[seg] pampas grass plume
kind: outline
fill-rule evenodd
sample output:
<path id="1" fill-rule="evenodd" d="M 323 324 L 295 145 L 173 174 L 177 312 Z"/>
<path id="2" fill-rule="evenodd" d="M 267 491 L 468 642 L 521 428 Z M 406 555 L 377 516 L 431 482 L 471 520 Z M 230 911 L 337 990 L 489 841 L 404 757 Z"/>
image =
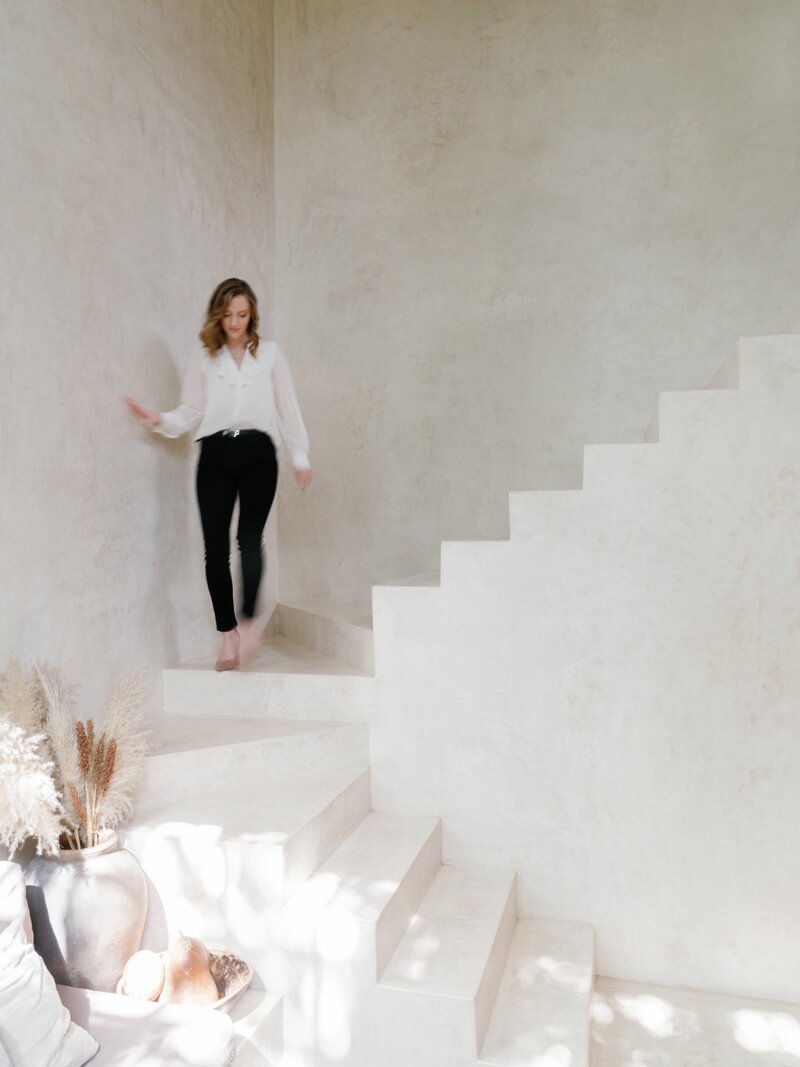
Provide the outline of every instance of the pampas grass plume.
<path id="1" fill-rule="evenodd" d="M 62 808 L 53 780 L 53 765 L 44 754 L 44 738 L 41 734 L 27 735 L 22 727 L 3 717 L 0 721 L 0 811 L 3 815 L 0 825 L 0 841 L 12 855 L 29 838 L 35 838 L 38 853 L 57 852 L 59 845 Z"/>
<path id="2" fill-rule="evenodd" d="M 57 851 L 62 830 L 75 846 L 95 844 L 99 829 L 116 827 L 132 815 L 134 795 L 144 775 L 145 761 L 151 747 L 142 709 L 144 702 L 144 668 L 120 677 L 113 686 L 100 722 L 76 720 L 74 713 L 74 688 L 66 686 L 55 671 L 40 663 L 26 671 L 14 660 L 0 677 L 0 842 L 13 853 L 28 837 L 36 838 L 38 851 Z M 74 811 L 74 818 L 63 810 L 62 796 Z"/>
<path id="3" fill-rule="evenodd" d="M 55 765 L 55 777 L 56 787 L 63 792 L 68 782 L 79 780 L 79 771 L 75 740 L 75 719 L 73 714 L 74 700 L 74 687 L 66 686 L 61 680 L 57 672 L 43 664 L 36 663 L 34 669 L 41 691 L 46 712 L 42 731 L 47 735 Z"/>
<path id="4" fill-rule="evenodd" d="M 146 728 L 143 714 L 145 669 L 139 669 L 121 677 L 113 686 L 102 719 L 102 728 L 108 745 L 114 742 L 115 756 L 107 790 L 101 804 L 101 826 L 114 828 L 129 818 L 132 813 L 135 793 L 144 775 L 145 762 L 150 750 L 150 735 Z"/>
<path id="5" fill-rule="evenodd" d="M 36 677 L 30 670 L 26 670 L 16 658 L 12 658 L 5 673 L 0 676 L 0 714 L 10 723 L 19 727 L 26 735 L 42 734 L 45 709 L 40 688 Z"/>

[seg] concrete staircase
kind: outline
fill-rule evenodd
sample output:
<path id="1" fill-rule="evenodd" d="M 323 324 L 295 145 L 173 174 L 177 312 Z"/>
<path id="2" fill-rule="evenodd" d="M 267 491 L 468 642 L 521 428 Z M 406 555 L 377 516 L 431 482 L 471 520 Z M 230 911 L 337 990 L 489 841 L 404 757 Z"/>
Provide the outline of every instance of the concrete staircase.
<path id="1" fill-rule="evenodd" d="M 368 740 L 369 694 L 372 634 L 370 613 L 354 605 L 338 608 L 294 604 L 279 607 L 279 634 L 266 638 L 263 651 L 250 671 L 217 676 L 210 659 L 165 672 L 165 712 L 155 724 L 156 744 L 133 823 L 123 841 L 140 859 L 151 881 L 151 905 L 144 945 L 161 950 L 177 928 L 246 957 L 256 967 L 255 987 L 233 1010 L 241 1045 L 236 1064 L 308 1067 L 336 1063 L 467 1067 L 479 1064 L 524 1067 L 547 1049 L 553 1020 L 575 1067 L 587 1064 L 589 1008 L 593 974 L 593 935 L 590 927 L 519 919 L 514 871 L 442 863 L 442 823 L 436 815 L 377 813 L 370 806 Z M 402 588 L 431 587 L 431 576 L 419 576 Z M 331 718 L 336 710 L 356 707 L 348 722 Z"/>
<path id="2" fill-rule="evenodd" d="M 520 914 L 590 921 L 597 933 L 599 973 L 788 1002 L 800 1000 L 800 982 L 784 937 L 787 922 L 800 937 L 789 894 L 774 889 L 800 873 L 800 854 L 787 817 L 800 800 L 794 768 L 800 749 L 800 725 L 791 710 L 800 702 L 800 572 L 798 568 L 800 339 L 747 338 L 709 390 L 663 394 L 645 442 L 586 446 L 582 490 L 511 493 L 508 540 L 443 543 L 439 587 L 373 589 L 379 711 L 370 734 L 374 803 L 413 808 L 420 792 L 445 821 L 448 861 L 512 866 L 518 873 Z"/>
<path id="3" fill-rule="evenodd" d="M 712 1061 L 678 1057 L 649 1059 L 645 1045 L 632 1048 L 623 990 L 610 1017 L 608 1005 L 620 990 L 604 984 L 594 995 L 594 930 L 560 914 L 582 914 L 569 892 L 558 902 L 544 880 L 540 893 L 523 890 L 486 827 L 470 842 L 454 814 L 442 808 L 436 760 L 448 730 L 445 716 L 405 720 L 417 675 L 441 709 L 447 706 L 446 678 L 469 673 L 476 604 L 515 602 L 514 560 L 523 552 L 536 593 L 542 646 L 558 662 L 549 622 L 592 610 L 598 557 L 619 568 L 621 588 L 636 571 L 643 585 L 665 551 L 691 576 L 697 546 L 691 526 L 684 541 L 661 543 L 664 509 L 675 505 L 662 488 L 685 479 L 687 452 L 698 447 L 698 463 L 724 465 L 743 410 L 739 385 L 761 391 L 766 376 L 786 374 L 786 352 L 744 350 L 720 372 L 712 390 L 664 394 L 642 444 L 586 446 L 583 490 L 511 493 L 509 541 L 443 543 L 440 572 L 374 587 L 372 605 L 292 601 L 278 606 L 277 627 L 248 671 L 216 675 L 210 658 L 164 672 L 164 716 L 134 825 L 125 836 L 154 883 L 147 943 L 162 948 L 168 930 L 182 929 L 247 957 L 257 968 L 257 988 L 237 1008 L 241 1042 L 238 1063 L 279 1067 L 589 1067 L 626 1067 L 631 1062 L 683 1065 Z M 369 779 L 376 760 L 382 771 L 392 763 L 425 766 L 407 806 L 390 803 L 396 793 L 382 785 L 377 801 Z M 576 846 L 556 835 L 538 856 L 545 872 Z M 576 732 L 572 762 L 589 759 Z M 653 532 L 645 542 L 629 532 L 644 525 Z M 543 918 L 529 903 L 538 896 L 547 903 Z M 483 624 L 498 631 L 500 616 L 487 615 Z M 487 754 L 488 734 L 469 759 Z M 716 432 L 722 442 L 718 455 L 708 442 Z M 703 500 L 691 491 L 691 506 L 702 511 Z M 553 763 L 568 757 L 551 746 Z M 645 601 L 639 627 L 649 625 Z"/>
<path id="4" fill-rule="evenodd" d="M 526 1066 L 531 1049 L 540 1049 L 554 1017 L 571 1020 L 565 1040 L 574 1064 L 587 1064 L 589 1004 L 593 973 L 593 936 L 590 928 L 517 919 L 516 877 L 509 871 L 442 864 L 442 826 L 438 817 L 371 812 L 366 724 L 308 719 L 306 705 L 298 704 L 296 718 L 166 712 L 156 724 L 156 744 L 133 823 L 124 833 L 122 842 L 138 856 L 150 880 L 151 905 L 144 945 L 160 950 L 176 930 L 191 932 L 213 947 L 239 952 L 256 967 L 255 986 L 233 1009 L 240 1046 L 236 1065 L 386 1064 Z M 286 675 L 285 641 L 280 637 L 267 639 L 283 650 L 274 673 Z M 267 657 L 252 673 L 263 682 L 271 661 Z M 312 661 L 300 653 L 295 670 Z M 186 678 L 202 667 L 173 672 Z"/>

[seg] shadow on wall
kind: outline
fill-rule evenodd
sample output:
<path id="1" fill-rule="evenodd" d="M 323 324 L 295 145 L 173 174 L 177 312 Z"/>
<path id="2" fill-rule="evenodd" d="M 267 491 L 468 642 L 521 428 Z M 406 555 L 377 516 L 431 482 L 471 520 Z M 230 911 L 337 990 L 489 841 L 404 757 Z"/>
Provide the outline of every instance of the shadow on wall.
<path id="1" fill-rule="evenodd" d="M 190 434 L 174 440 L 141 429 L 142 445 L 157 450 L 157 461 L 153 467 L 153 484 L 139 489 L 155 499 L 153 536 L 149 548 L 149 565 L 143 579 L 143 594 L 140 607 L 140 625 L 151 632 L 158 632 L 164 664 L 177 663 L 180 657 L 178 635 L 183 621 L 174 608 L 184 600 L 180 593 L 194 509 L 189 472 L 193 443 Z M 178 404 L 182 385 L 181 374 L 167 345 L 158 337 L 146 340 L 138 366 L 140 381 L 137 386 L 142 397 L 154 397 L 143 402 L 147 405 L 160 406 L 164 409 Z"/>

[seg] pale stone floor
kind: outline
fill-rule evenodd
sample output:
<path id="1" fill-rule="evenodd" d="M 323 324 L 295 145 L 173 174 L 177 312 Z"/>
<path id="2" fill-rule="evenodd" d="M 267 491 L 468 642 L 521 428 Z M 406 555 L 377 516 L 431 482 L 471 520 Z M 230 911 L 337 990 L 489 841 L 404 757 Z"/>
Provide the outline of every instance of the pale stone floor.
<path id="1" fill-rule="evenodd" d="M 800 1067 L 800 1007 L 719 995 L 714 995 L 597 978 L 592 1009 L 591 1067 L 785 1067 Z"/>

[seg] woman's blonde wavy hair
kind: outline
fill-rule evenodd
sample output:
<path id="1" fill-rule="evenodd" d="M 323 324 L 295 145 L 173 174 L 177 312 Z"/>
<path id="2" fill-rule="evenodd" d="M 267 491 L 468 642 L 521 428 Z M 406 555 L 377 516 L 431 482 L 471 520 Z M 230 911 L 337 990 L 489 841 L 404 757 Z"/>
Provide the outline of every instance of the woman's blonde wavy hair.
<path id="1" fill-rule="evenodd" d="M 247 332 L 250 345 L 251 355 L 255 358 L 259 342 L 258 326 L 259 320 L 257 300 L 253 291 L 246 281 L 236 278 L 229 278 L 219 284 L 215 289 L 209 301 L 204 324 L 198 336 L 210 355 L 215 358 L 225 343 L 225 337 L 222 322 L 231 300 L 236 296 L 243 295 L 248 299 L 251 314 Z"/>

